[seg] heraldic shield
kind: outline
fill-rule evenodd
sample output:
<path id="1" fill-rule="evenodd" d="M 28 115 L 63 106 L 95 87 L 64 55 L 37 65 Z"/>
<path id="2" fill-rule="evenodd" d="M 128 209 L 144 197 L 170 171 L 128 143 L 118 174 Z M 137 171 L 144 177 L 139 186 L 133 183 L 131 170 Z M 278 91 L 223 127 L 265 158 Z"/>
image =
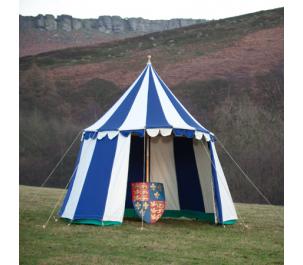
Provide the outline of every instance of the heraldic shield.
<path id="1" fill-rule="evenodd" d="M 164 187 L 162 183 L 152 182 L 138 182 L 136 183 L 132 183 L 132 200 L 135 210 L 139 217 L 143 219 L 146 223 L 152 224 L 158 221 L 164 212 L 165 208 L 165 198 Z"/>

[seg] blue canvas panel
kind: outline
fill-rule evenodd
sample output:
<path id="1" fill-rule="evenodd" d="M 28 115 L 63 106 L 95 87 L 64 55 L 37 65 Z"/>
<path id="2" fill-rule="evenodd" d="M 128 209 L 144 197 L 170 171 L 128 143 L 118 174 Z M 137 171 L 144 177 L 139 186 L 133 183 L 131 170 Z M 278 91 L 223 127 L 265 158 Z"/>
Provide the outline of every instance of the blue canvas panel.
<path id="1" fill-rule="evenodd" d="M 108 139 L 108 137 L 105 137 L 101 140 L 97 140 L 94 152 L 86 177 L 81 193 L 77 207 L 75 212 L 74 219 L 102 219 L 105 207 L 110 180 L 117 144 L 118 136 L 111 140 Z"/>
<path id="2" fill-rule="evenodd" d="M 150 68 L 149 69 L 149 88 L 148 93 L 147 110 L 146 127 L 149 128 L 172 128 L 172 127 L 167 121 L 163 111 L 157 91 L 155 85 L 154 79 Z"/>
<path id="3" fill-rule="evenodd" d="M 120 131 L 121 134 L 126 137 L 130 134 L 141 137 L 144 137 L 145 131 L 144 129 L 140 130 L 130 130 Z"/>
<path id="4" fill-rule="evenodd" d="M 180 137 L 184 136 L 185 137 L 190 138 L 194 138 L 195 136 L 195 132 L 190 130 L 178 129 L 173 129 L 173 132 L 175 136 Z"/>
<path id="5" fill-rule="evenodd" d="M 202 193 L 195 157 L 193 146 L 193 140 L 188 138 L 180 137 L 174 137 L 174 153 L 176 172 L 178 189 L 180 208 L 182 210 L 194 210 L 198 211 L 205 212 L 205 210 Z"/>

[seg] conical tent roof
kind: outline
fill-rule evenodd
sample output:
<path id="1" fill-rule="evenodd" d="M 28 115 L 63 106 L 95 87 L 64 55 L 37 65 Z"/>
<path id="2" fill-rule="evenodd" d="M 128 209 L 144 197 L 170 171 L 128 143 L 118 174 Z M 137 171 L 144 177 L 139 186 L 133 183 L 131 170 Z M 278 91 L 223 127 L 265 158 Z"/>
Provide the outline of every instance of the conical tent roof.
<path id="1" fill-rule="evenodd" d="M 178 136 L 183 136 L 200 139 L 204 136 L 208 141 L 213 134 L 200 124 L 186 109 L 174 95 L 155 70 L 149 60 L 143 71 L 135 81 L 114 105 L 97 121 L 92 125 L 84 130 L 86 138 L 103 137 L 108 134 L 110 138 L 115 137 L 120 132 L 129 133 L 134 132 L 142 136 L 145 129 L 150 136 L 154 137 L 160 133 L 165 136 L 173 133 Z"/>

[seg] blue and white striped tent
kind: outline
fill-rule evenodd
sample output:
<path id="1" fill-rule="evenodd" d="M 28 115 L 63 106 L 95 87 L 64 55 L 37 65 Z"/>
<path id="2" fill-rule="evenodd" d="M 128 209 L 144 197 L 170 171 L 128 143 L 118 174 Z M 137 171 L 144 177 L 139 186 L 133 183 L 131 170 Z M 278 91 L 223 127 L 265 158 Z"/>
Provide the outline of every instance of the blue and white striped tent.
<path id="1" fill-rule="evenodd" d="M 130 182 L 141 182 L 143 177 L 144 135 L 148 135 L 150 142 L 150 181 L 163 183 L 166 197 L 166 209 L 163 217 L 186 217 L 205 220 L 222 224 L 233 223 L 237 220 L 237 216 L 230 192 L 216 151 L 214 134 L 202 126 L 185 108 L 169 89 L 148 61 L 147 66 L 135 81 L 115 104 L 97 121 L 92 125 L 84 130 L 76 166 L 69 187 L 59 214 L 62 218 L 66 218 L 71 222 L 104 225 L 121 224 L 124 216 L 135 216 L 131 200 Z"/>

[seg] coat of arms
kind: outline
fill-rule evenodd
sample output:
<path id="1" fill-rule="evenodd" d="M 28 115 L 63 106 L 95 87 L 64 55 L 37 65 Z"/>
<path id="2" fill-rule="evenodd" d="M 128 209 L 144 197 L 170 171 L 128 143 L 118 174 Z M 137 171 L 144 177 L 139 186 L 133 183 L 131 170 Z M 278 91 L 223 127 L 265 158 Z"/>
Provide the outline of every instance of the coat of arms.
<path id="1" fill-rule="evenodd" d="M 132 183 L 132 200 L 135 210 L 139 217 L 143 219 L 146 223 L 152 224 L 158 221 L 164 212 L 165 208 L 165 197 L 164 188 L 162 183 L 152 182 L 138 182 L 136 183 Z"/>

